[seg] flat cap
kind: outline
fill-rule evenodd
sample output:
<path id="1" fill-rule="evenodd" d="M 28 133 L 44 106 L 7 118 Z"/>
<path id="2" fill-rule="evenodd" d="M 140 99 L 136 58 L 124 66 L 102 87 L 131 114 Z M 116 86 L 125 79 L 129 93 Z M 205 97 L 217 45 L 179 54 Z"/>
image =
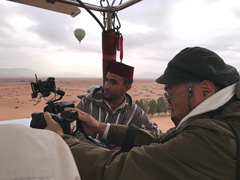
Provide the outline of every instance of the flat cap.
<path id="1" fill-rule="evenodd" d="M 155 82 L 162 84 L 174 84 L 186 82 L 191 81 L 195 81 L 210 80 L 215 84 L 224 87 L 228 86 L 238 81 L 239 81 L 239 74 L 236 68 L 225 63 L 222 58 L 212 51 L 205 48 L 199 47 L 188 47 L 179 52 L 168 64 L 166 70 L 165 68 L 164 74 L 159 77 Z"/>

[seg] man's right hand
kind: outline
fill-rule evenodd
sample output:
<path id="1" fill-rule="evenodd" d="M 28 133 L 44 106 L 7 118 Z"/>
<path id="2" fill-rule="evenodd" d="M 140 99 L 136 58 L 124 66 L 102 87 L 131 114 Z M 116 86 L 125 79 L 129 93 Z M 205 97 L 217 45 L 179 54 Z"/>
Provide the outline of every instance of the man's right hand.
<path id="1" fill-rule="evenodd" d="M 98 134 L 103 135 L 104 132 L 106 128 L 107 124 L 105 123 L 100 122 L 95 119 L 95 118 L 88 114 L 76 108 L 66 108 L 63 110 L 67 110 L 76 111 L 78 112 L 78 118 L 82 123 L 83 127 L 85 131 L 88 135 L 94 135 Z"/>

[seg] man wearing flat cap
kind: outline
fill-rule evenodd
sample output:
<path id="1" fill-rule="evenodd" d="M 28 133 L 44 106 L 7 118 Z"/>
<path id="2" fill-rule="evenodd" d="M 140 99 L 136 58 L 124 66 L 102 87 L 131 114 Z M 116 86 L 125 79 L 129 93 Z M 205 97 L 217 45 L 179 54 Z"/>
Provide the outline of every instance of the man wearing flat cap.
<path id="1" fill-rule="evenodd" d="M 157 127 L 157 123 L 151 122 L 149 118 L 143 110 L 133 102 L 131 97 L 127 93 L 128 90 L 130 90 L 133 80 L 134 67 L 118 62 L 113 61 L 111 64 L 105 79 L 105 83 L 103 87 L 98 88 L 94 89 L 92 93 L 88 94 L 85 98 L 83 98 L 77 106 L 77 108 L 93 116 L 97 120 L 101 122 L 107 123 L 111 123 L 127 125 L 133 124 L 140 128 L 141 128 L 160 133 L 161 132 Z M 76 139 L 83 140 L 80 133 L 76 133 Z M 103 141 L 101 142 L 105 143 L 108 147 L 108 148 L 112 148 L 113 144 Z M 102 140 L 100 135 L 96 135 L 97 140 Z"/>
<path id="2" fill-rule="evenodd" d="M 239 74 L 235 68 L 227 64 L 214 51 L 199 47 L 184 48 L 169 62 L 164 74 L 155 81 L 166 86 L 164 95 L 168 102 L 167 107 L 171 114 L 171 117 L 176 127 L 172 128 L 164 134 L 160 134 L 140 129 L 138 131 L 132 142 L 132 149 L 128 152 L 122 153 L 116 150 L 112 151 L 98 147 L 92 147 L 76 141 L 71 136 L 63 134 L 59 125 L 51 119 L 50 115 L 46 113 L 45 117 L 52 130 L 61 135 L 72 151 L 82 179 L 95 179 L 99 180 L 103 179 L 126 180 L 131 179 L 146 180 L 164 179 L 168 180 L 173 179 L 192 179 L 207 180 L 214 179 L 235 180 L 240 179 L 240 107 L 240 89 Z M 112 124 L 107 124 L 99 122 L 89 115 L 79 110 L 79 119 L 82 120 L 85 129 L 91 134 L 97 133 L 104 134 L 104 138 L 120 146 L 129 135 L 129 127 Z"/>

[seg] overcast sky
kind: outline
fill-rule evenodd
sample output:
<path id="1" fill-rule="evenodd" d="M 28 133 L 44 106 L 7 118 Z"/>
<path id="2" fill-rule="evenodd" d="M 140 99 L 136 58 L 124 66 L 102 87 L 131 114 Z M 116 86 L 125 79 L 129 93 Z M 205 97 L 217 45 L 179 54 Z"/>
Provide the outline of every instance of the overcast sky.
<path id="1" fill-rule="evenodd" d="M 226 63 L 234 66 L 240 71 L 240 0 L 144 0 L 117 13 L 122 26 L 120 30 L 124 39 L 123 45 L 124 51 L 123 63 L 131 65 L 135 67 L 135 75 L 145 72 L 162 73 L 166 66 L 168 61 L 181 50 L 186 47 L 196 46 L 200 46 L 208 48 L 214 51 L 222 57 Z M 68 15 L 16 3 L 10 1 L 0 0 L 0 68 L 29 68 L 47 75 L 66 72 L 79 73 L 86 75 L 102 76 L 102 56 L 101 37 L 102 29 L 97 23 L 85 10 L 81 8 L 81 14 L 74 18 Z M 86 35 L 80 44 L 74 36 L 74 29 L 81 28 L 86 31 Z M 99 5 L 100 0 L 86 0 L 82 2 L 86 2 Z M 102 21 L 102 15 L 94 10 L 94 14 Z M 119 54 L 117 54 L 117 61 L 119 61 Z"/>

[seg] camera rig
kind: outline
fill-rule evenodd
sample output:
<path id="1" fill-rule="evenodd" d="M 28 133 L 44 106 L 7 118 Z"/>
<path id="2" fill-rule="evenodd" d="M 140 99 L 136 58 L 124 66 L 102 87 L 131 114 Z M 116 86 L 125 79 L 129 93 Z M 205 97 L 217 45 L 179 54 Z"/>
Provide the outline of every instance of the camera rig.
<path id="1" fill-rule="evenodd" d="M 42 97 L 48 97 L 51 93 L 51 92 L 55 94 L 54 98 L 49 101 L 47 101 L 47 105 L 44 109 L 44 112 L 49 112 L 54 120 L 58 123 L 59 123 L 62 129 L 63 129 L 63 133 L 66 134 L 74 135 L 77 130 L 79 129 L 83 134 L 86 139 L 97 145 L 101 147 L 105 147 L 106 149 L 106 145 L 87 135 L 82 125 L 80 120 L 78 118 L 78 112 L 76 111 L 64 110 L 64 108 L 69 107 L 75 108 L 75 104 L 71 101 L 63 102 L 55 102 L 61 100 L 65 93 L 64 91 L 59 89 L 57 90 L 56 91 L 55 78 L 51 77 L 47 78 L 47 80 L 45 81 L 38 80 L 36 75 L 35 73 L 36 79 L 36 84 L 35 82 L 31 82 L 32 93 L 31 95 L 33 99 L 38 97 L 38 103 Z M 44 118 L 44 113 L 42 112 L 35 112 L 31 114 L 32 118 L 30 125 L 30 127 L 34 128 L 43 129 L 47 126 L 47 124 Z M 61 96 L 57 99 L 56 97 L 57 95 Z"/>
<path id="2" fill-rule="evenodd" d="M 77 121 L 78 113 L 75 111 L 64 110 L 64 108 L 69 107 L 75 107 L 74 103 L 72 101 L 62 102 L 55 102 L 61 100 L 65 93 L 64 91 L 60 89 L 56 90 L 55 78 L 54 77 L 50 77 L 45 81 L 39 80 L 37 79 L 37 75 L 35 73 L 36 81 L 37 82 L 31 82 L 32 93 L 31 96 L 33 99 L 38 97 L 38 101 L 39 103 L 42 97 L 46 98 L 47 97 L 52 93 L 54 93 L 54 98 L 53 98 L 45 103 L 48 105 L 44 108 L 44 112 L 49 112 L 54 120 L 60 124 L 63 130 L 64 134 L 71 134 L 73 133 L 72 129 L 74 126 L 77 128 L 79 121 Z M 31 114 L 32 118 L 30 125 L 30 127 L 35 128 L 44 129 L 47 125 L 47 124 L 44 118 L 44 113 L 42 112 L 35 112 Z M 58 96 L 59 94 L 59 98 L 55 98 Z"/>

